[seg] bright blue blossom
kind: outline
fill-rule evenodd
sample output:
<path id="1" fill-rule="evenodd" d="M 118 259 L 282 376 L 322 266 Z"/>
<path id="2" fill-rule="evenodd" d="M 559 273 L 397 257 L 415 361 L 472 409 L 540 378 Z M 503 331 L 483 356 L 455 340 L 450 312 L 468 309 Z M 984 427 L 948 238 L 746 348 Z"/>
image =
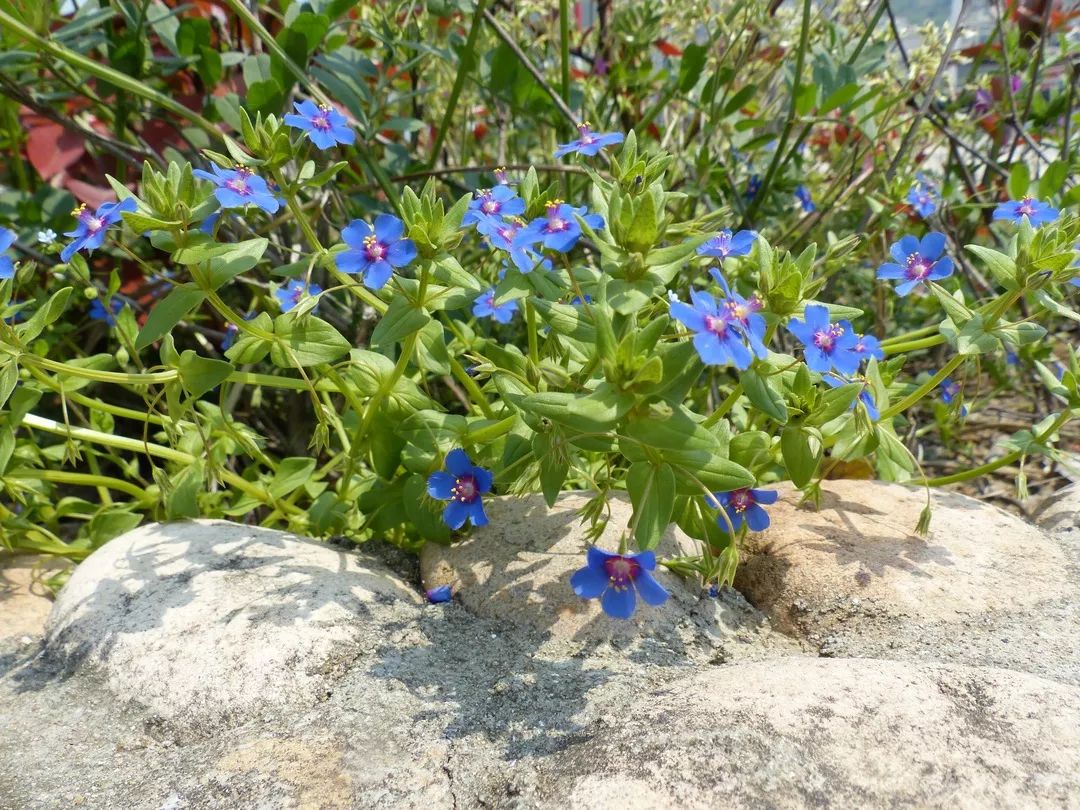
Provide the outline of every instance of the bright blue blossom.
<path id="1" fill-rule="evenodd" d="M 1025 216 L 1034 228 L 1055 221 L 1059 215 L 1059 210 L 1045 203 L 1028 196 L 1018 201 L 1010 200 L 998 205 L 993 212 L 992 220 L 1005 220 L 1020 224 Z"/>
<path id="2" fill-rule="evenodd" d="M 957 397 L 961 396 L 962 390 L 960 386 L 950 378 L 944 378 L 939 385 L 941 392 L 941 399 L 947 405 L 951 405 Z M 961 416 L 966 416 L 968 412 L 967 406 L 961 405 L 960 412 Z"/>
<path id="3" fill-rule="evenodd" d="M 223 352 L 229 349 L 234 343 L 239 330 L 238 326 L 234 323 L 230 322 L 226 325 L 222 339 L 220 343 L 220 348 Z"/>
<path id="4" fill-rule="evenodd" d="M 912 185 L 906 197 L 907 201 L 923 219 L 930 217 L 937 209 L 938 202 L 932 186 L 920 180 Z"/>
<path id="5" fill-rule="evenodd" d="M 754 294 L 748 299 L 731 289 L 720 271 L 713 267 L 709 272 L 722 289 L 725 297 L 722 303 L 723 310 L 729 320 L 737 326 L 749 344 L 753 354 L 762 359 L 767 357 L 768 352 L 764 342 L 767 326 L 765 319 L 759 313 L 764 303 Z"/>
<path id="6" fill-rule="evenodd" d="M 560 144 L 554 154 L 557 159 L 570 153 L 578 153 L 589 157 L 597 155 L 602 148 L 623 142 L 625 136 L 618 132 L 599 134 L 593 132 L 588 122 L 584 122 L 578 125 L 579 138 L 567 144 Z"/>
<path id="7" fill-rule="evenodd" d="M 831 372 L 823 375 L 823 381 L 832 388 L 836 388 L 855 383 L 862 382 L 862 387 L 856 399 L 862 402 L 871 420 L 875 422 L 881 417 L 868 384 L 865 378 L 845 379 Z M 855 405 L 854 400 L 849 409 L 854 409 Z"/>
<path id="8" fill-rule="evenodd" d="M 577 243 L 583 232 L 574 215 L 580 216 L 594 230 L 604 228 L 604 220 L 599 214 L 589 214 L 584 206 L 576 208 L 559 200 L 554 200 L 546 205 L 546 215 L 534 220 L 524 227 L 515 237 L 513 244 L 515 248 L 533 247 L 539 244 L 548 249 L 563 253 L 570 251 Z"/>
<path id="9" fill-rule="evenodd" d="M 607 552 L 593 546 L 587 550 L 587 565 L 575 572 L 570 579 L 571 587 L 578 596 L 587 599 L 599 598 L 603 612 L 614 618 L 629 619 L 635 610 L 637 595 L 647 603 L 656 606 L 663 604 L 670 595 L 652 575 L 657 565 L 654 551 L 620 554 Z"/>
<path id="10" fill-rule="evenodd" d="M 16 239 L 16 235 L 13 231 L 4 228 L 0 228 L 0 280 L 9 279 L 13 277 L 14 273 L 14 267 L 11 258 L 3 254 L 9 249 Z"/>
<path id="11" fill-rule="evenodd" d="M 90 252 L 102 245 L 108 228 L 120 222 L 122 213 L 135 211 L 137 207 L 136 201 L 132 197 L 119 202 L 103 203 L 93 214 L 84 205 L 80 205 L 73 213 L 77 220 L 76 229 L 64 234 L 74 238 L 62 251 L 60 255 L 63 262 L 69 262 L 76 252 L 85 249 Z"/>
<path id="12" fill-rule="evenodd" d="M 795 190 L 794 194 L 800 205 L 804 213 L 811 213 L 816 211 L 816 206 L 812 199 L 809 189 L 804 185 L 798 185 Z"/>
<path id="13" fill-rule="evenodd" d="M 550 271 L 553 267 L 551 260 L 536 251 L 531 244 L 517 243 L 516 238 L 526 225 L 520 218 L 500 219 L 493 217 L 486 217 L 477 222 L 476 228 L 487 240 L 492 247 L 506 251 L 520 272 L 526 274 L 530 272 L 539 264 L 545 270 Z"/>
<path id="14" fill-rule="evenodd" d="M 741 230 L 733 235 L 731 229 L 724 229 L 704 243 L 698 246 L 696 250 L 698 255 L 714 257 L 718 258 L 722 261 L 729 256 L 742 256 L 749 253 L 753 244 L 757 237 L 757 233 L 749 230 Z"/>
<path id="15" fill-rule="evenodd" d="M 951 258 L 942 255 L 946 244 L 945 234 L 938 232 L 931 232 L 920 240 L 910 235 L 905 236 L 898 242 L 891 245 L 890 252 L 896 263 L 884 263 L 877 270 L 877 279 L 898 279 L 903 281 L 896 286 L 896 293 L 902 297 L 907 295 L 916 287 L 925 283 L 929 280 L 938 280 L 950 276 L 954 270 Z"/>
<path id="16" fill-rule="evenodd" d="M 249 204 L 254 205 L 270 214 L 274 213 L 279 209 L 281 202 L 270 189 L 266 181 L 254 173 L 250 168 L 239 166 L 233 169 L 224 169 L 216 165 L 211 165 L 212 173 L 199 169 L 193 170 L 193 175 L 211 182 L 215 187 L 214 194 L 222 209 L 244 208 Z"/>
<path id="17" fill-rule="evenodd" d="M 350 248 L 335 255 L 335 263 L 340 271 L 350 274 L 362 274 L 364 285 L 373 290 L 382 288 L 391 277 L 393 269 L 406 266 L 417 257 L 417 249 L 411 239 L 403 238 L 404 224 L 400 218 L 387 214 L 376 217 L 374 228 L 361 220 L 354 220 L 342 230 L 342 239 Z"/>
<path id="18" fill-rule="evenodd" d="M 105 322 L 108 326 L 116 326 L 116 320 L 115 316 L 123 308 L 124 303 L 121 298 L 114 296 L 109 300 L 108 309 L 100 298 L 96 298 L 91 303 L 89 313 L 89 317 L 93 320 L 97 320 Z"/>
<path id="19" fill-rule="evenodd" d="M 489 521 L 484 511 L 481 495 L 492 491 L 493 477 L 490 471 L 473 465 L 464 450 L 459 448 L 451 451 L 446 457 L 445 470 L 432 473 L 428 480 L 427 492 L 432 498 L 450 501 L 443 513 L 443 520 L 452 530 L 460 529 L 469 519 L 475 527 L 486 525 Z"/>
<path id="20" fill-rule="evenodd" d="M 695 333 L 693 343 L 702 361 L 708 365 L 733 365 L 740 370 L 748 369 L 753 360 L 753 356 L 744 339 L 743 328 L 725 299 L 723 307 L 710 293 L 690 289 L 692 306 L 676 299 L 669 304 L 671 316 Z"/>
<path id="21" fill-rule="evenodd" d="M 849 376 L 856 373 L 863 357 L 856 349 L 859 339 L 848 320 L 834 324 L 830 322 L 828 309 L 824 306 L 815 304 L 806 307 L 803 321 L 792 319 L 787 326 L 789 330 L 804 346 L 805 361 L 810 370 L 824 373 L 834 369 L 843 376 Z"/>
<path id="22" fill-rule="evenodd" d="M 326 150 L 340 143 L 350 145 L 355 142 L 355 133 L 349 126 L 346 118 L 339 112 L 333 108 L 316 104 L 308 100 L 293 103 L 297 114 L 286 114 L 283 118 L 285 124 L 303 130 L 314 145 L 321 150 Z"/>
<path id="23" fill-rule="evenodd" d="M 502 304 L 495 304 L 495 289 L 491 288 L 475 299 L 472 310 L 473 316 L 491 318 L 502 324 L 509 324 L 519 307 L 517 300 L 511 300 Z"/>
<path id="24" fill-rule="evenodd" d="M 434 604 L 451 602 L 453 594 L 451 585 L 445 584 L 428 589 L 425 593 L 428 602 Z"/>
<path id="25" fill-rule="evenodd" d="M 880 341 L 874 336 L 870 335 L 856 335 L 857 339 L 852 349 L 863 359 L 873 358 L 879 361 L 883 360 L 885 355 L 880 345 Z"/>
<path id="26" fill-rule="evenodd" d="M 485 218 L 515 217 L 524 213 L 526 208 L 525 202 L 507 185 L 498 185 L 492 189 L 482 189 L 477 192 L 462 220 L 463 225 L 477 224 Z"/>
<path id="27" fill-rule="evenodd" d="M 318 296 L 323 290 L 319 285 L 312 283 L 308 286 L 298 279 L 292 279 L 283 287 L 279 287 L 274 293 L 279 302 L 282 312 L 287 312 L 296 307 L 306 296 Z"/>
<path id="28" fill-rule="evenodd" d="M 770 522 L 768 514 L 760 504 L 771 505 L 777 501 L 779 493 L 774 490 L 743 488 L 728 492 L 714 493 L 715 502 L 713 505 L 724 509 L 734 530 L 738 531 L 745 522 L 751 531 L 759 532 L 769 528 Z M 720 528 L 727 529 L 727 522 L 718 516 L 717 521 Z"/>

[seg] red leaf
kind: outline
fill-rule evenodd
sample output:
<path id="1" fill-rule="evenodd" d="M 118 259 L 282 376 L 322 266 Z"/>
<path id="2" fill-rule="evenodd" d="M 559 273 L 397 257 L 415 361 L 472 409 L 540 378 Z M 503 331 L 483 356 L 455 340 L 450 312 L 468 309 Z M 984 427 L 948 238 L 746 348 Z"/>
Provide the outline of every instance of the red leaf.
<path id="1" fill-rule="evenodd" d="M 53 122 L 44 121 L 31 125 L 25 150 L 30 163 L 42 178 L 47 181 L 74 164 L 85 154 L 83 139 L 78 133 L 72 132 Z"/>

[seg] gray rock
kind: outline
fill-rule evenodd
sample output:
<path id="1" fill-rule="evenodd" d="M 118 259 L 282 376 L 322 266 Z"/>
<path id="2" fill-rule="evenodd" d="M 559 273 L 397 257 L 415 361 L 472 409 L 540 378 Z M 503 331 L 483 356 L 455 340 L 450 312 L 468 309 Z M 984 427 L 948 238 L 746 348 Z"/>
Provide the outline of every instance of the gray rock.
<path id="1" fill-rule="evenodd" d="M 788 659 L 703 670 L 628 705 L 613 705 L 583 741 L 538 766 L 537 806 L 548 807 L 628 808 L 700 808 L 905 807 L 1075 807 L 1080 805 L 1080 689 L 1005 670 L 865 660 Z"/>
<path id="2" fill-rule="evenodd" d="M 747 551 L 734 584 L 752 603 L 767 613 L 777 628 L 816 645 L 820 654 L 835 657 L 878 657 L 1006 667 L 1080 684 L 1080 653 L 1074 641 L 1080 628 L 1075 609 L 1080 592 L 1080 579 L 1061 540 L 997 508 L 956 493 L 933 493 L 933 519 L 926 539 L 913 533 L 926 498 L 925 491 L 876 481 L 825 481 L 820 511 L 797 506 L 798 494 L 785 487 L 780 501 L 770 509 L 772 525 L 766 532 L 748 537 Z"/>
<path id="3" fill-rule="evenodd" d="M 387 627 L 416 618 L 420 596 L 378 562 L 286 534 L 217 520 L 143 526 L 105 545 L 78 568 L 57 599 L 47 626 L 45 653 L 69 670 L 91 668 L 100 673 L 115 696 L 140 702 L 162 719 L 186 724 L 250 719 L 253 715 L 288 705 L 308 706 L 323 697 L 335 679 L 363 649 L 381 643 Z"/>
<path id="4" fill-rule="evenodd" d="M 570 654 L 599 645 L 614 644 L 625 650 L 645 644 L 661 645 L 681 655 L 717 656 L 717 648 L 724 647 L 723 658 L 760 657 L 768 647 L 779 645 L 789 654 L 799 651 L 798 645 L 774 635 L 764 617 L 731 592 L 722 599 L 711 599 L 698 582 L 685 580 L 658 565 L 655 576 L 671 595 L 659 608 L 642 604 L 631 620 L 612 619 L 604 614 L 598 601 L 577 598 L 570 585 L 570 576 L 585 564 L 585 552 L 590 544 L 578 512 L 589 500 L 587 495 L 567 492 L 549 509 L 540 495 L 494 498 L 487 506 L 491 524 L 473 532 L 467 541 L 450 546 L 426 544 L 420 556 L 420 569 L 425 588 L 448 584 L 454 588 L 455 598 L 476 616 L 505 620 L 545 635 L 544 649 L 552 654 Z M 615 551 L 633 512 L 629 501 L 616 495 L 609 500 L 609 520 L 596 546 Z M 700 554 L 698 543 L 673 526 L 668 530 L 657 549 L 658 558 Z"/>

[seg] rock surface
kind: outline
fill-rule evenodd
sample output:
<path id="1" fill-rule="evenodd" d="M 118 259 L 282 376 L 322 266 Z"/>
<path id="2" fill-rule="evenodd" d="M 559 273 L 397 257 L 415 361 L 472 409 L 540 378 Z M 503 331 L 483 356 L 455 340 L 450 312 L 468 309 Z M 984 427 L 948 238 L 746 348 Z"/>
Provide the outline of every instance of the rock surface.
<path id="1" fill-rule="evenodd" d="M 857 807 L 880 806 L 947 807 L 1066 807 L 1078 800 L 1080 757 L 1080 689 L 1005 670 L 850 659 L 789 659 L 704 670 L 644 697 L 627 711 L 612 714 L 592 740 L 569 749 L 541 767 L 539 798 L 550 806 L 603 808 L 646 807 Z"/>
<path id="2" fill-rule="evenodd" d="M 906 506 L 881 506 L 882 486 L 862 483 L 841 494 L 847 506 L 821 515 L 794 510 L 789 499 L 772 509 L 774 522 L 803 526 L 810 561 L 827 567 L 800 596 L 807 607 L 783 627 L 815 643 L 792 641 L 733 590 L 711 600 L 697 588 L 660 573 L 673 596 L 667 608 L 635 624 L 616 625 L 573 594 L 565 580 L 582 562 L 583 536 L 570 519 L 582 496 L 565 496 L 550 513 L 531 499 L 493 501 L 492 525 L 455 550 L 428 550 L 422 563 L 429 585 L 451 580 L 458 590 L 451 605 L 423 605 L 416 575 L 377 543 L 349 555 L 290 535 L 211 521 L 144 527 L 105 546 L 80 567 L 60 597 L 41 645 L 0 644 L 0 808 L 184 808 L 613 807 L 1080 807 L 1080 686 L 1056 635 L 1044 646 L 1048 679 L 1023 672 L 1043 666 L 999 651 L 1013 644 L 1035 656 L 1029 637 L 1078 629 L 1062 606 L 1047 625 L 1052 595 L 1074 593 L 1076 562 L 1060 533 L 1049 536 L 972 501 L 942 502 L 936 527 L 1012 530 L 1028 561 L 1006 558 L 999 541 L 981 557 L 945 536 L 929 542 L 944 549 L 924 557 L 906 532 Z M 873 575 L 874 610 L 836 612 L 861 565 Z M 1008 646 L 1000 636 L 1009 604 L 1019 606 Z M 819 643 L 805 613 L 841 640 Z M 625 504 L 613 503 L 613 529 L 629 515 Z M 870 552 L 902 563 L 869 568 Z M 976 606 L 991 618 L 985 630 L 975 631 Z M 794 555 L 782 572 L 791 578 L 805 560 Z M 844 658 L 812 658 L 818 645 Z M 664 543 L 673 552 L 684 540 L 673 532 Z M 853 546 L 864 536 L 872 546 L 858 557 Z M 1045 585 L 1043 594 L 1029 594 L 1031 581 Z M 949 628 L 966 643 L 940 638 Z"/>
<path id="3" fill-rule="evenodd" d="M 626 648 L 643 642 L 663 646 L 681 655 L 697 650 L 711 657 L 715 646 L 724 644 L 735 634 L 741 642 L 728 650 L 749 652 L 758 648 L 746 644 L 746 633 L 770 636 L 768 624 L 740 600 L 712 600 L 698 584 L 689 583 L 659 565 L 654 575 L 671 596 L 662 606 L 638 610 L 630 621 L 612 619 L 604 614 L 598 601 L 577 598 L 569 583 L 571 575 L 584 565 L 588 543 L 577 511 L 590 500 L 580 493 L 566 493 L 550 510 L 540 495 L 493 499 L 488 509 L 490 523 L 465 542 L 451 546 L 427 544 L 420 555 L 420 571 L 425 589 L 450 584 L 463 605 L 476 615 L 506 620 L 545 634 L 548 648 L 569 652 L 610 642 Z M 627 499 L 616 497 L 609 500 L 610 518 L 596 545 L 608 551 L 618 551 L 619 540 L 633 513 Z M 700 553 L 697 543 L 672 525 L 656 550 L 659 558 Z M 798 652 L 797 646 L 779 638 L 774 643 L 787 645 L 790 652 Z M 710 637 L 714 643 L 699 647 L 698 642 Z"/>
<path id="4" fill-rule="evenodd" d="M 140 702 L 165 720 L 246 720 L 256 713 L 289 704 L 309 705 L 321 698 L 335 670 L 344 667 L 363 649 L 379 643 L 387 626 L 414 618 L 420 601 L 415 589 L 393 576 L 385 566 L 281 533 L 219 521 L 198 521 L 139 528 L 105 545 L 78 568 L 57 599 L 46 629 L 46 650 L 68 671 L 90 667 L 102 674 L 115 695 Z"/>
<path id="5" fill-rule="evenodd" d="M 26 555 L 0 556 L 0 639 L 40 635 L 52 606 L 52 601 L 45 586 L 40 581 L 40 576 L 56 572 L 61 566 Z"/>
<path id="6" fill-rule="evenodd" d="M 734 584 L 752 603 L 767 613 L 777 628 L 815 645 L 822 655 L 897 658 L 1007 667 L 1080 684 L 1080 653 L 1074 641 L 1079 628 L 1074 608 L 1080 595 L 1080 578 L 1068 562 L 1073 550 L 1055 537 L 995 507 L 955 493 L 934 492 L 931 530 L 924 539 L 913 532 L 926 501 L 925 491 L 880 481 L 824 481 L 820 511 L 798 507 L 797 494 L 788 488 L 770 512 L 773 525 L 765 532 L 748 537 L 748 550 Z"/>

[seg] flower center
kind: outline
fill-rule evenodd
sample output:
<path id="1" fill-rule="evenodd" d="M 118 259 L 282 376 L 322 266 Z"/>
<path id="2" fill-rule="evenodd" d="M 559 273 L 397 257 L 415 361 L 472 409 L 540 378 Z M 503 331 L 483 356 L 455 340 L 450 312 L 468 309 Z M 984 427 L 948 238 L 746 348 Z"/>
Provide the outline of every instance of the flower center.
<path id="1" fill-rule="evenodd" d="M 706 315 L 704 318 L 705 330 L 719 337 L 723 338 L 726 334 L 728 323 L 727 319 L 718 316 Z"/>
<path id="2" fill-rule="evenodd" d="M 624 590 L 632 585 L 640 571 L 640 565 L 633 559 L 621 556 L 616 556 L 606 559 L 604 564 L 611 586 L 618 590 Z"/>
<path id="3" fill-rule="evenodd" d="M 568 230 L 570 226 L 568 221 L 560 216 L 560 209 L 563 204 L 561 200 L 554 200 L 547 204 L 547 232 L 562 232 Z"/>
<path id="4" fill-rule="evenodd" d="M 229 189 L 242 196 L 247 196 L 251 193 L 245 176 L 239 174 L 225 181 L 224 186 Z"/>
<path id="5" fill-rule="evenodd" d="M 497 214 L 501 209 L 501 204 L 497 201 L 491 198 L 488 198 L 483 201 L 480 206 L 482 211 L 487 214 Z"/>
<path id="6" fill-rule="evenodd" d="M 914 280 L 923 280 L 928 276 L 933 266 L 934 262 L 929 260 L 917 253 L 912 253 L 907 258 L 905 271 L 908 278 Z"/>
<path id="7" fill-rule="evenodd" d="M 383 259 L 386 254 L 386 246 L 380 243 L 375 235 L 370 235 L 365 237 L 363 241 L 365 254 L 370 261 L 378 261 Z"/>
<path id="8" fill-rule="evenodd" d="M 475 479 L 473 475 L 469 474 L 457 478 L 454 486 L 452 489 L 452 496 L 454 499 L 464 503 L 469 503 L 475 501 L 479 494 L 478 488 Z"/>
<path id="9" fill-rule="evenodd" d="M 729 498 L 730 505 L 739 513 L 743 512 L 755 503 L 752 493 L 747 489 L 740 489 L 732 492 Z"/>
<path id="10" fill-rule="evenodd" d="M 98 232 L 104 227 L 104 220 L 94 216 L 89 216 L 84 220 L 88 231 L 91 235 Z"/>
<path id="11" fill-rule="evenodd" d="M 328 112 L 324 111 L 314 116 L 311 120 L 312 126 L 316 129 L 325 132 L 331 129 Z"/>
<path id="12" fill-rule="evenodd" d="M 1023 215 L 1032 216 L 1035 212 L 1035 208 L 1031 197 L 1025 197 L 1020 203 L 1017 210 L 1019 214 Z"/>
<path id="13" fill-rule="evenodd" d="M 832 351 L 838 338 L 844 334 L 844 329 L 838 325 L 832 324 L 827 329 L 815 331 L 813 338 L 814 345 L 827 353 Z"/>

